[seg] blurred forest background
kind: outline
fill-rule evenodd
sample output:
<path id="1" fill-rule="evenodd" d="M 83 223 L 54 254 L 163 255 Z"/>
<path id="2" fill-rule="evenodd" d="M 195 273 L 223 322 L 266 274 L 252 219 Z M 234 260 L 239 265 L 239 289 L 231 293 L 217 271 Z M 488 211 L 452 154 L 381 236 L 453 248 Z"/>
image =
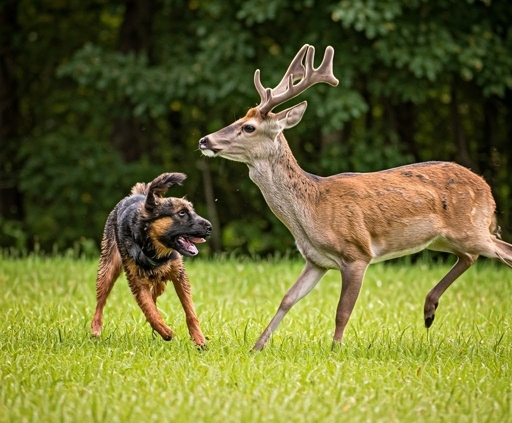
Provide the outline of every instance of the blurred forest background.
<path id="1" fill-rule="evenodd" d="M 260 99 L 253 85 L 254 70 L 260 67 L 264 86 L 275 86 L 300 47 L 307 42 L 317 47 L 317 66 L 327 44 L 335 47 L 334 72 L 341 84 L 336 88 L 318 85 L 300 97 L 310 102 L 301 124 L 285 133 L 292 149 L 303 169 L 321 175 L 350 171 L 373 171 L 418 161 L 453 160 L 484 176 L 493 189 L 504 239 L 512 240 L 512 5 L 510 0 L 116 0 L 0 0 L 0 247 L 18 251 L 73 251 L 87 255 L 97 254 L 105 220 L 111 209 L 137 181 L 149 181 L 165 170 L 188 173 L 184 186 L 171 190 L 168 195 L 188 197 L 199 212 L 214 223 L 214 236 L 202 248 L 202 254 L 225 251 L 261 255 L 294 251 L 293 238 L 269 210 L 243 164 L 202 157 L 196 146 L 199 138 L 238 119 Z"/>

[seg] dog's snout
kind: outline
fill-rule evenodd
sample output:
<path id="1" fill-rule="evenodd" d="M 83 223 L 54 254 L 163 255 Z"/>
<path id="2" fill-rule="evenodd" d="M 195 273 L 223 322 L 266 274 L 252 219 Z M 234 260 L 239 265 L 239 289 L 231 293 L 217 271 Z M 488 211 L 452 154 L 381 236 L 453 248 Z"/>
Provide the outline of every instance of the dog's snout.
<path id="1" fill-rule="evenodd" d="M 207 148 L 208 142 L 209 141 L 207 135 L 206 137 L 202 137 L 199 141 L 199 148 Z"/>
<path id="2" fill-rule="evenodd" d="M 212 226 L 210 222 L 208 220 L 204 220 L 203 224 L 204 224 L 205 229 L 208 234 L 211 234 L 212 230 Z"/>

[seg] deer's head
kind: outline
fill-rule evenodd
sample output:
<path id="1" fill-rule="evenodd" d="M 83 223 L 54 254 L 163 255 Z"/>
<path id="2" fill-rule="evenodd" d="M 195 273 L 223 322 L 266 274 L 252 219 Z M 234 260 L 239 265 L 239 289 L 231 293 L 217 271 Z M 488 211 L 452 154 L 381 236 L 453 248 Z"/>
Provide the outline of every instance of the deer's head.
<path id="1" fill-rule="evenodd" d="M 271 113 L 275 107 L 297 96 L 315 84 L 323 82 L 336 87 L 339 82 L 332 72 L 334 49 L 329 46 L 326 50 L 321 64 L 317 69 L 313 67 L 315 48 L 306 44 L 300 50 L 292 61 L 286 73 L 280 83 L 274 89 L 264 88 L 260 80 L 260 70 L 256 70 L 254 77 L 254 84 L 260 96 L 260 104 L 249 110 L 245 116 L 228 126 L 199 140 L 199 148 L 203 154 L 210 157 L 219 156 L 231 160 L 249 163 L 256 159 L 271 157 L 275 148 L 279 134 L 285 129 L 290 128 L 299 123 L 307 107 L 307 102 L 303 102 L 277 113 Z"/>

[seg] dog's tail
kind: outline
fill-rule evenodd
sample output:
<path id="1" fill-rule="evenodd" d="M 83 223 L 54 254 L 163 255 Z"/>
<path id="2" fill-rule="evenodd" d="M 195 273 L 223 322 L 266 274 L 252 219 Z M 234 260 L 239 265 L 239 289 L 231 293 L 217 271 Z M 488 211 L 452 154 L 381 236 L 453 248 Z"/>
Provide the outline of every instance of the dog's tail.
<path id="1" fill-rule="evenodd" d="M 152 210 L 155 206 L 158 198 L 163 196 L 172 185 L 181 185 L 187 176 L 182 173 L 163 173 L 152 181 L 151 183 L 138 183 L 131 189 L 131 194 L 141 194 L 146 196 L 145 208 L 148 210 Z"/>
<path id="2" fill-rule="evenodd" d="M 146 195 L 151 191 L 154 195 L 161 196 L 167 192 L 168 188 L 176 184 L 181 185 L 187 176 L 182 173 L 164 173 L 157 177 L 150 183 L 137 183 L 132 187 L 131 191 L 131 195 L 141 194 Z"/>
<path id="3" fill-rule="evenodd" d="M 131 195 L 141 194 L 143 195 L 147 195 L 149 188 L 149 184 L 143 183 L 135 183 L 137 184 L 133 186 L 131 190 Z"/>

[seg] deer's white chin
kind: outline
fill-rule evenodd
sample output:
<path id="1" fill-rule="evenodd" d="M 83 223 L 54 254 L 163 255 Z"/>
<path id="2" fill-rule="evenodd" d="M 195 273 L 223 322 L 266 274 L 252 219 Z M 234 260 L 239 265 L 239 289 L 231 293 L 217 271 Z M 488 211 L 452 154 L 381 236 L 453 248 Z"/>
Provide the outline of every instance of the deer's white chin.
<path id="1" fill-rule="evenodd" d="M 209 149 L 205 149 L 201 150 L 202 154 L 208 157 L 212 157 L 216 155 L 215 154 L 214 151 L 213 151 Z"/>

